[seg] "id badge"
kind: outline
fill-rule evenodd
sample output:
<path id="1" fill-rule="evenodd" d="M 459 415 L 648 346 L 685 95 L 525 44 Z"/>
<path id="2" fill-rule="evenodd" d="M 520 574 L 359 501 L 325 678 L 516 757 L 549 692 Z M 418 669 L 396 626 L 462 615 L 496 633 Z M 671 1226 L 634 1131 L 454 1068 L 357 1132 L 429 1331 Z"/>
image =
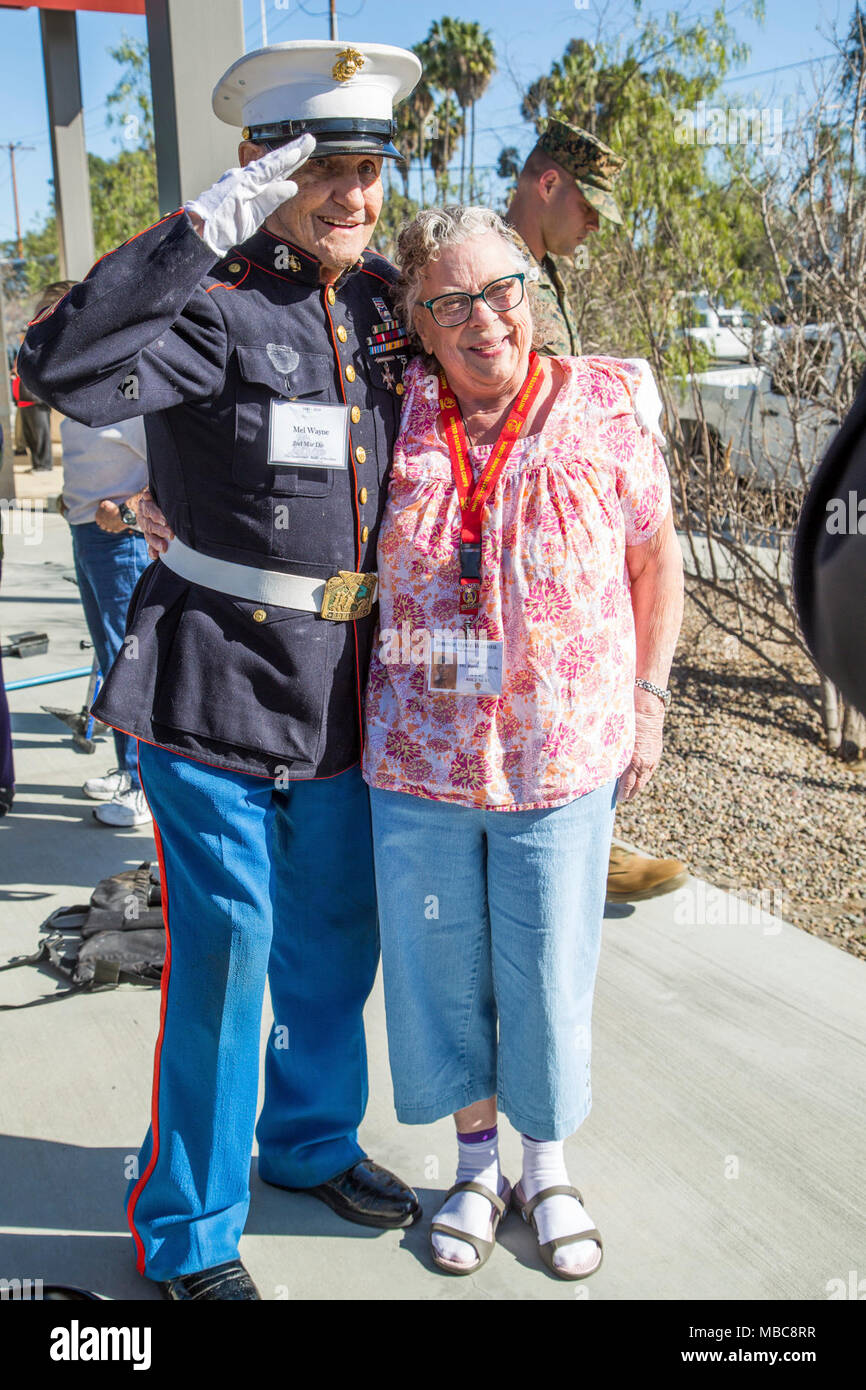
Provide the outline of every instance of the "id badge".
<path id="1" fill-rule="evenodd" d="M 432 649 L 428 671 L 428 691 L 436 694 L 482 696 L 488 695 L 499 696 L 502 692 L 503 658 L 504 642 L 482 638 L 455 645 L 444 650 Z"/>
<path id="2" fill-rule="evenodd" d="M 325 405 L 275 399 L 271 399 L 268 459 L 269 464 L 276 467 L 283 466 L 348 469 L 348 440 L 349 406 L 335 404 Z"/>

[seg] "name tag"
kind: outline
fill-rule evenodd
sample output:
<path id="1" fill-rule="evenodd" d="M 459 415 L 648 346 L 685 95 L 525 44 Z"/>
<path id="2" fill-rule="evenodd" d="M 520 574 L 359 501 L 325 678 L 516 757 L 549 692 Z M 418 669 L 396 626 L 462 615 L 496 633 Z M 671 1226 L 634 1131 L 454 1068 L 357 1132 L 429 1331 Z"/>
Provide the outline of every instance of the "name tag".
<path id="1" fill-rule="evenodd" d="M 349 407 L 342 405 L 323 405 L 272 399 L 270 413 L 269 448 L 268 461 L 271 466 L 288 466 L 318 468 L 347 468 Z"/>
<path id="2" fill-rule="evenodd" d="M 431 693 L 476 696 L 501 694 L 503 669 L 503 641 L 474 640 L 464 643 L 458 643 L 450 650 L 432 651 L 428 671 L 428 689 Z"/>

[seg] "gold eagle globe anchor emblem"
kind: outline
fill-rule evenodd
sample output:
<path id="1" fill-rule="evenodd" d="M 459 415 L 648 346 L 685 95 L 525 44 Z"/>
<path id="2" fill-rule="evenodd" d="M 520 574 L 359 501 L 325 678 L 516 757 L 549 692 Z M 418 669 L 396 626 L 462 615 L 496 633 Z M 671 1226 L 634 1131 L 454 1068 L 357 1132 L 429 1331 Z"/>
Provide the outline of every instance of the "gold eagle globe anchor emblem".
<path id="1" fill-rule="evenodd" d="M 349 81 L 362 68 L 366 61 L 364 55 L 355 48 L 348 47 L 337 54 L 337 59 L 332 70 L 332 77 L 339 82 Z"/>

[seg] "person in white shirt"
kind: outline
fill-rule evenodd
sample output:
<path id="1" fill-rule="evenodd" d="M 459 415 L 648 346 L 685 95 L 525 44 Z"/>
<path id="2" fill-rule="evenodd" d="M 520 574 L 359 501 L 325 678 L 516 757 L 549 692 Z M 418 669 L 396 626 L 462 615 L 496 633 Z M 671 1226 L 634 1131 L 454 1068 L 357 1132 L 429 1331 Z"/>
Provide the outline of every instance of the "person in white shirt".
<path id="1" fill-rule="evenodd" d="M 85 617 L 104 679 L 122 648 L 129 600 L 141 575 L 150 562 L 145 541 L 137 527 L 136 506 L 147 484 L 146 446 L 143 420 L 139 417 L 94 429 L 65 417 L 60 426 L 64 472 L 63 493 L 64 513 L 72 531 L 74 560 Z M 118 730 L 113 731 L 118 765 L 104 776 L 88 779 L 83 786 L 84 795 L 103 803 L 92 812 L 99 823 L 119 827 L 148 823 L 151 819 L 138 776 L 136 740 Z"/>
<path id="2" fill-rule="evenodd" d="M 65 417 L 60 428 L 63 457 L 62 510 L 71 528 L 74 560 L 82 606 L 104 680 L 122 648 L 129 602 L 139 578 L 150 562 L 145 541 L 137 527 L 136 507 L 147 484 L 146 438 L 141 416 L 102 427 L 92 428 Z M 93 813 L 98 822 L 113 827 L 127 827 L 151 822 L 151 816 L 139 781 L 136 740 L 115 729 L 117 765 L 104 776 L 87 779 L 82 788 L 85 795 L 102 803 Z M 77 281 L 61 281 L 45 287 L 33 317 L 64 297 Z"/>

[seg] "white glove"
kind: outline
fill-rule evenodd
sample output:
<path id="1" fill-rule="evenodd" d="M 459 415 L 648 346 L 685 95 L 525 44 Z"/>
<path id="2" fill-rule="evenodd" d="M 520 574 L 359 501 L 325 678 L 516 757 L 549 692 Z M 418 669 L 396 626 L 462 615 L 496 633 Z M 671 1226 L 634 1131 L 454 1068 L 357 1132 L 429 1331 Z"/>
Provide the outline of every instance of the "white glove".
<path id="1" fill-rule="evenodd" d="M 217 256 L 221 256 L 250 237 L 275 210 L 297 194 L 297 186 L 288 176 L 306 162 L 315 147 L 315 137 L 308 132 L 287 145 L 266 153 L 243 168 L 234 168 L 226 172 L 213 186 L 185 205 L 185 210 L 200 217 L 204 225 L 200 237 Z"/>
<path id="2" fill-rule="evenodd" d="M 649 364 L 646 359 L 632 359 L 602 358 L 601 360 L 616 361 L 627 366 L 633 382 L 630 386 L 632 404 L 639 426 L 652 434 L 660 445 L 664 445 L 665 439 L 660 427 L 662 402 Z"/>

